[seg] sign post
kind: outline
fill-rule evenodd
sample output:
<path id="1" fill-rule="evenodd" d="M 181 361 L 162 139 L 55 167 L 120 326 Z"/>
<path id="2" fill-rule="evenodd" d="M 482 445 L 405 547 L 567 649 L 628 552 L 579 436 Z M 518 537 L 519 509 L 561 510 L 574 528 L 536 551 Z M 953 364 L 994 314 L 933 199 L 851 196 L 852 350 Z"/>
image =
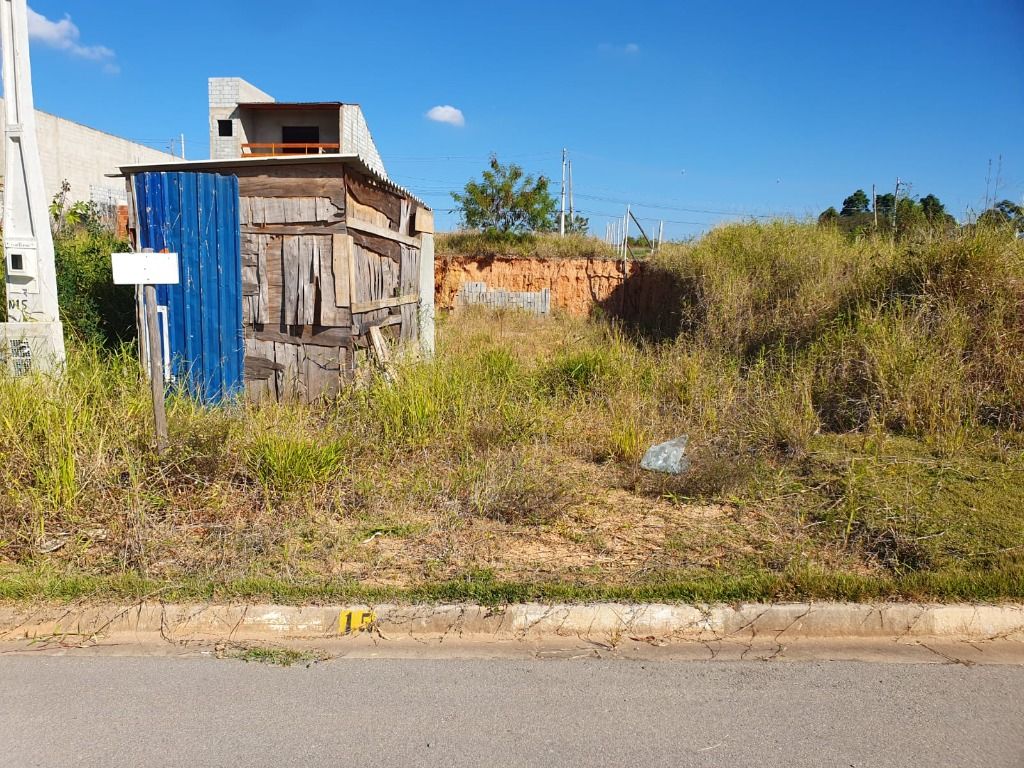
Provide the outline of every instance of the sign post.
<path id="1" fill-rule="evenodd" d="M 130 284 L 143 286 L 146 327 L 145 342 L 148 358 L 149 374 L 153 404 L 156 438 L 156 448 L 158 455 L 163 454 L 168 444 L 168 431 L 164 398 L 165 378 L 157 309 L 156 284 L 173 285 L 179 283 L 179 266 L 178 255 L 173 253 L 153 253 L 151 249 L 146 249 L 141 253 L 126 253 L 112 254 L 113 280 L 115 284 Z M 140 334 L 140 345 L 144 343 Z M 169 338 L 163 341 L 169 345 Z"/>

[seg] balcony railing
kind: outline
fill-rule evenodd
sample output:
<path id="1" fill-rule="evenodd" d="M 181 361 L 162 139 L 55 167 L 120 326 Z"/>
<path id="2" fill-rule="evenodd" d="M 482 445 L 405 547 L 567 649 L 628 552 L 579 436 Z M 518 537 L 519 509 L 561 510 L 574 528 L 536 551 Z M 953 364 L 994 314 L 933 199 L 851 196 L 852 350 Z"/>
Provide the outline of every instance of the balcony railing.
<path id="1" fill-rule="evenodd" d="M 304 155 L 335 154 L 340 151 L 340 144 L 332 143 L 245 143 L 241 145 L 242 157 L 271 157 L 291 155 Z"/>

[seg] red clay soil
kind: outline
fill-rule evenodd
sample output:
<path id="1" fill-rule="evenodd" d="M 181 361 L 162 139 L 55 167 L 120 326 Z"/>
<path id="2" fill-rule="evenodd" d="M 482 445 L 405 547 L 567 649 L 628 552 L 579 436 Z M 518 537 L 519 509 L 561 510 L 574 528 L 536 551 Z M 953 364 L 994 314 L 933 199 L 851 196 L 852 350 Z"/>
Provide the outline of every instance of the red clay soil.
<path id="1" fill-rule="evenodd" d="M 461 285 L 467 282 L 484 282 L 489 288 L 516 291 L 537 291 L 547 287 L 551 290 L 553 307 L 575 316 L 588 316 L 595 306 L 604 306 L 622 292 L 623 278 L 623 263 L 617 260 L 605 259 L 546 259 L 514 257 L 471 257 L 442 255 L 436 260 L 435 275 L 435 295 L 438 308 L 451 309 Z M 628 262 L 626 267 L 630 279 L 642 270 L 641 262 Z"/>

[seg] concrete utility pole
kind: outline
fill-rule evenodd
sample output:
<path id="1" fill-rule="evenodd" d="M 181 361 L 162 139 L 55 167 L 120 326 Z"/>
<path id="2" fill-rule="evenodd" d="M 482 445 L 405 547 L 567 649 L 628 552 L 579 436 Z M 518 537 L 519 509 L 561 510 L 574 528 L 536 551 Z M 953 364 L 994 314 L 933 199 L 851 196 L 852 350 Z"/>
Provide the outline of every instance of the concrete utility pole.
<path id="1" fill-rule="evenodd" d="M 897 176 L 894 197 L 892 215 L 892 228 L 894 234 L 896 230 L 897 217 L 898 199 L 901 180 Z"/>
<path id="2" fill-rule="evenodd" d="M 3 52 L 4 132 L 5 174 L 3 216 L 3 246 L 6 264 L 7 323 L 0 324 L 0 361 L 5 361 L 17 376 L 32 370 L 47 371 L 59 370 L 66 358 L 58 305 L 53 244 L 37 139 L 29 50 L 26 0 L 0 0 L 0 42 Z"/>
<path id="3" fill-rule="evenodd" d="M 872 207 L 874 219 L 874 227 L 877 231 L 878 224 L 877 201 L 876 186 L 873 182 L 872 187 Z"/>
<path id="4" fill-rule="evenodd" d="M 575 226 L 575 214 L 573 190 L 573 185 L 572 162 L 569 158 L 568 165 L 568 183 L 569 205 L 569 221 L 571 231 Z"/>
<path id="5" fill-rule="evenodd" d="M 567 151 L 564 147 L 562 153 L 562 178 L 561 187 L 559 225 L 560 236 L 564 237 L 565 233 L 566 188 Z"/>

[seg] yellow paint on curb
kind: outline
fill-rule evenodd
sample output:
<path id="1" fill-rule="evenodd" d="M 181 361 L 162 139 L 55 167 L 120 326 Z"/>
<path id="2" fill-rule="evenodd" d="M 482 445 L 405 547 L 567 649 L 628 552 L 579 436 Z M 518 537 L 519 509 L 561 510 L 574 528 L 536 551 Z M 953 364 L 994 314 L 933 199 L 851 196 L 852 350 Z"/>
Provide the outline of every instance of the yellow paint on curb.
<path id="1" fill-rule="evenodd" d="M 375 618 L 374 614 L 370 611 L 356 610 L 344 610 L 339 613 L 338 622 L 338 633 L 344 635 L 365 630 L 374 622 Z"/>

